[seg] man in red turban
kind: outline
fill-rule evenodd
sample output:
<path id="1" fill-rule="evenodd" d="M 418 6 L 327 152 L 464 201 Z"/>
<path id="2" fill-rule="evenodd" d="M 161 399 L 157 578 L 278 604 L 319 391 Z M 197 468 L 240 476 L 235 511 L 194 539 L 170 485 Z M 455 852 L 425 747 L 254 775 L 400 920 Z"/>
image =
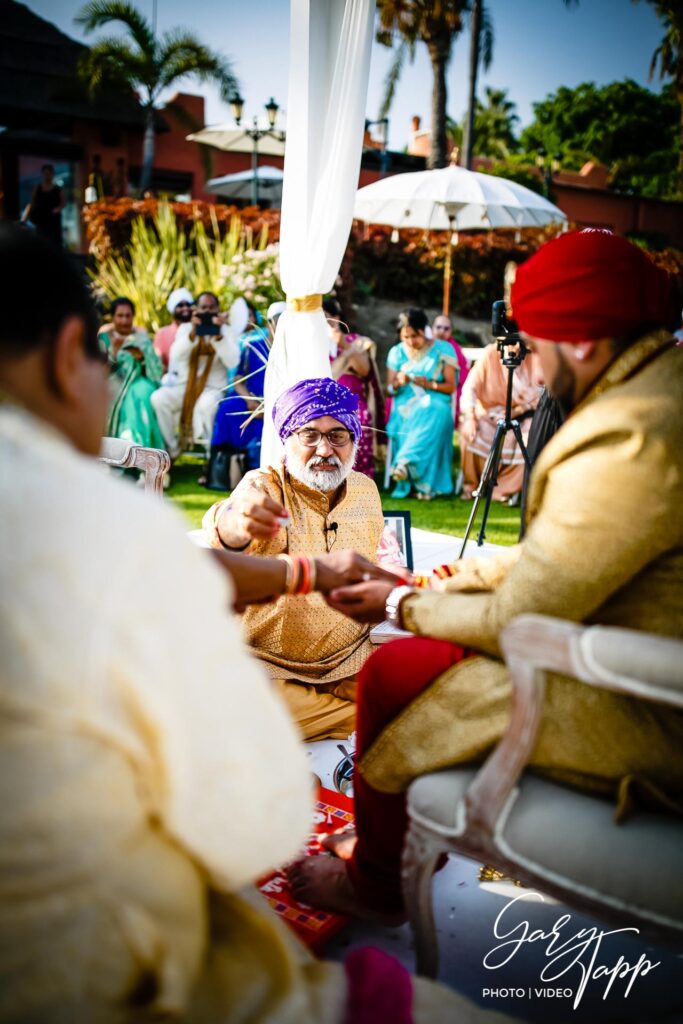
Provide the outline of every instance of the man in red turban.
<path id="1" fill-rule="evenodd" d="M 481 761 L 500 739 L 509 719 L 511 686 L 499 647 L 499 632 L 520 613 L 539 613 L 579 622 L 609 624 L 674 637 L 683 636 L 683 359 L 668 331 L 669 293 L 667 277 L 639 249 L 615 235 L 596 231 L 567 234 L 545 245 L 519 269 L 511 296 L 512 312 L 527 343 L 539 356 L 548 386 L 570 415 L 544 448 L 531 474 L 525 540 L 494 559 L 470 558 L 442 570 L 433 590 L 419 590 L 372 581 L 332 592 L 331 606 L 363 622 L 391 619 L 417 636 L 385 645 L 371 657 L 360 673 L 357 701 L 356 839 L 346 837 L 334 857 L 310 858 L 290 869 L 297 895 L 307 903 L 390 921 L 401 918 L 400 857 L 406 823 L 403 792 L 416 776 L 451 765 Z M 548 680 L 542 721 L 529 764 L 572 785 L 594 789 L 622 803 L 632 794 L 634 780 L 663 804 L 683 806 L 683 720 L 677 711 L 586 685 L 556 674 Z"/>

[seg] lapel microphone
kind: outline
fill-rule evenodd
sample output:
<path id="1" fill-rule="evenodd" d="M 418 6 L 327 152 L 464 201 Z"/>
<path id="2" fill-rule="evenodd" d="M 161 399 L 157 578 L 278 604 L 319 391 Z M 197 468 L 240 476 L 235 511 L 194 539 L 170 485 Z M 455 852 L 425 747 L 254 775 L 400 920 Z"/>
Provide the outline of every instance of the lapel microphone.
<path id="1" fill-rule="evenodd" d="M 323 528 L 325 533 L 332 531 L 336 534 L 338 529 L 338 525 L 337 522 L 333 522 L 328 525 L 326 524 Z"/>

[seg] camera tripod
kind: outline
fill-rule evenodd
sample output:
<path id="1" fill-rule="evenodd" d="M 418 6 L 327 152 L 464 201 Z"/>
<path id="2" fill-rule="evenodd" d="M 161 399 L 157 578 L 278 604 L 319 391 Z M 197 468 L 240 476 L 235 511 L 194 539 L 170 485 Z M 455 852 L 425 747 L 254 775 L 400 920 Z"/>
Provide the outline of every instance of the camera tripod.
<path id="1" fill-rule="evenodd" d="M 512 430 L 528 469 L 531 465 L 518 420 L 512 418 L 512 399 L 513 377 L 515 368 L 520 365 L 524 356 L 513 356 L 503 356 L 502 361 L 508 372 L 506 403 L 504 418 L 498 421 L 495 432 L 478 487 L 474 494 L 474 503 L 468 521 L 458 559 L 463 557 L 469 537 L 481 500 L 485 500 L 483 516 L 477 539 L 477 545 L 481 547 L 485 538 L 485 529 L 492 499 L 493 491 L 497 483 L 499 466 L 506 434 Z"/>

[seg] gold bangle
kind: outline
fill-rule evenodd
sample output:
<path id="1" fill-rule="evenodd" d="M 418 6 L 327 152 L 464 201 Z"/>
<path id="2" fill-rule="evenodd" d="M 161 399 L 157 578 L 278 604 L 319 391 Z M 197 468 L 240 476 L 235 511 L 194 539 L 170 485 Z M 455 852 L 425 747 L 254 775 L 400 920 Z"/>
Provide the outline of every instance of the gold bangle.
<path id="1" fill-rule="evenodd" d="M 293 594 L 294 573 L 294 567 L 292 558 L 286 554 L 281 554 L 276 556 L 277 560 L 284 561 L 286 568 L 285 585 L 283 594 L 289 595 Z"/>
<path id="2" fill-rule="evenodd" d="M 310 591 L 312 592 L 316 590 L 317 576 L 317 564 L 315 558 L 309 558 L 310 578 Z"/>

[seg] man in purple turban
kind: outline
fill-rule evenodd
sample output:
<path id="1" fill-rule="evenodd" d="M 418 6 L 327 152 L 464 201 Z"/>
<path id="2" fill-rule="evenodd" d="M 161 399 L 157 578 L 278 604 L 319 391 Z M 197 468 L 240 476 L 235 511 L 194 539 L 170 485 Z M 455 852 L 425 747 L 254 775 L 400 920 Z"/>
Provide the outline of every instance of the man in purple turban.
<path id="1" fill-rule="evenodd" d="M 373 481 L 352 469 L 361 432 L 357 397 L 347 388 L 328 377 L 301 381 L 280 395 L 273 409 L 273 421 L 286 450 L 279 465 L 247 474 L 228 500 L 216 503 L 204 516 L 203 525 L 210 545 L 261 555 L 288 554 L 293 560 L 292 570 L 295 574 L 297 555 L 317 556 L 332 550 L 353 549 L 374 562 L 384 523 L 379 493 Z M 356 675 L 371 651 L 367 628 L 332 610 L 318 593 L 294 597 L 284 597 L 274 604 L 248 607 L 243 616 L 248 643 L 276 681 L 305 739 L 346 738 L 354 729 Z"/>

